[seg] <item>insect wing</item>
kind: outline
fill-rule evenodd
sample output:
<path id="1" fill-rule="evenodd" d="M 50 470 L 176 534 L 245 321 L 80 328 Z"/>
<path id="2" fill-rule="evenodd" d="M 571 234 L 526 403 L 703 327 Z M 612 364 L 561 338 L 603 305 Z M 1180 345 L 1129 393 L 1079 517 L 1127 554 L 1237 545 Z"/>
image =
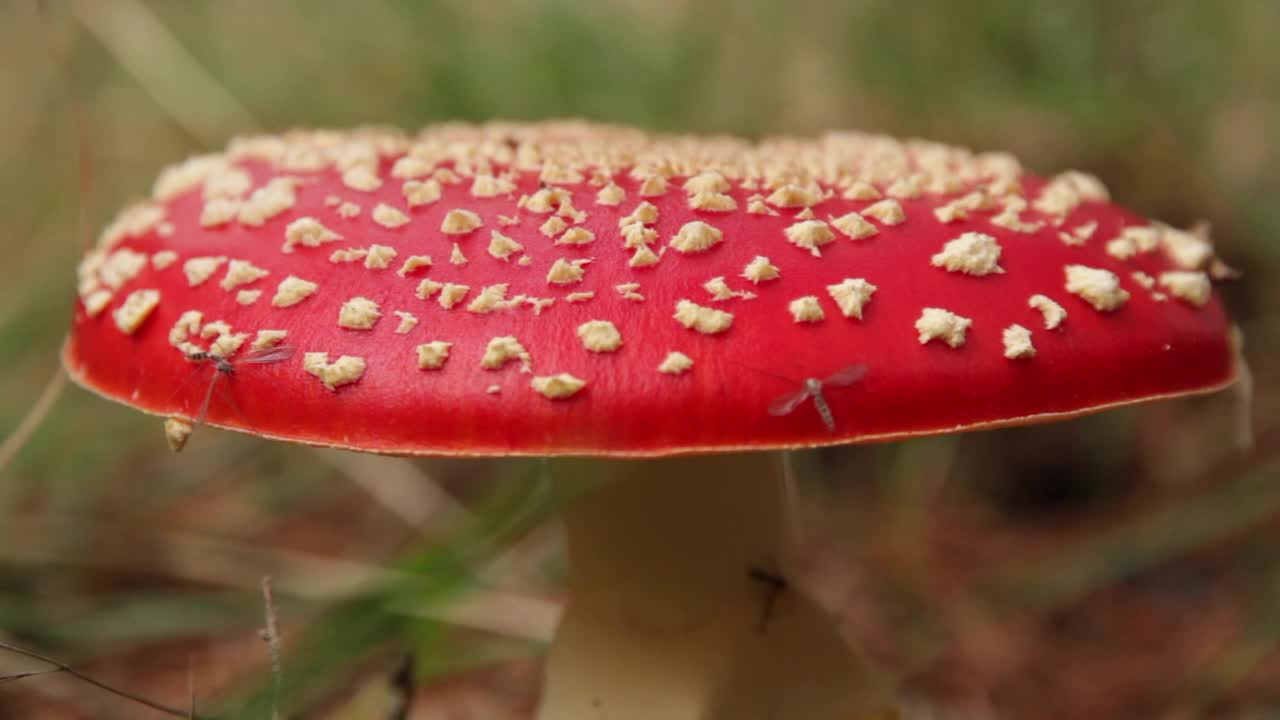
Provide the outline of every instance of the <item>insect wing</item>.
<path id="1" fill-rule="evenodd" d="M 293 355 L 295 350 L 293 346 L 289 345 L 280 345 L 252 351 L 236 362 L 236 364 L 270 364 L 283 361 L 289 359 Z"/>
<path id="2" fill-rule="evenodd" d="M 840 387 L 850 385 L 862 379 L 866 374 L 866 369 L 865 365 L 855 364 L 838 371 L 822 381 L 823 386 Z"/>
<path id="3" fill-rule="evenodd" d="M 769 407 L 768 413 L 773 416 L 781 416 L 789 414 L 810 397 L 809 389 L 805 388 L 782 396 L 773 401 Z"/>

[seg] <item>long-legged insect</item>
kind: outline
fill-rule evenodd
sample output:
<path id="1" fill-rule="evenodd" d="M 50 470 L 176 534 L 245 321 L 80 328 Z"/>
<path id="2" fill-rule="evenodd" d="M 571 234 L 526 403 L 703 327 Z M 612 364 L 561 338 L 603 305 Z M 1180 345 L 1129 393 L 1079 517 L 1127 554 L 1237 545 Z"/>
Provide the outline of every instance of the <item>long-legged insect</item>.
<path id="1" fill-rule="evenodd" d="M 238 367 L 245 365 L 253 365 L 272 364 L 289 359 L 294 354 L 294 347 L 290 345 L 281 345 L 252 351 L 234 361 L 217 354 L 205 351 L 187 353 L 187 360 L 198 363 L 212 363 L 216 370 L 206 391 L 196 423 L 203 423 L 206 418 L 216 383 L 223 376 L 229 378 L 234 377 Z"/>
<path id="2" fill-rule="evenodd" d="M 294 347 L 289 345 L 281 345 L 252 351 L 233 361 L 223 356 L 207 351 L 195 351 L 186 353 L 186 358 L 191 362 L 201 364 L 210 363 L 216 369 L 206 390 L 194 425 L 202 424 L 206 419 L 218 381 L 223 377 L 233 378 L 240 366 L 270 364 L 286 360 L 294 354 Z M 174 451 L 180 451 L 193 429 L 193 425 L 177 418 L 170 418 L 166 423 L 166 437 Z M 234 404 L 234 400 L 227 396 L 228 400 Z"/>
<path id="3" fill-rule="evenodd" d="M 786 394 L 776 399 L 769 407 L 768 411 L 771 416 L 783 416 L 789 414 L 811 397 L 815 407 L 828 431 L 834 433 L 836 429 L 835 419 L 823 393 L 824 388 L 842 387 L 850 385 L 862 379 L 866 373 L 866 366 L 859 364 L 855 364 L 844 368 L 824 379 L 806 378 L 801 389 Z"/>

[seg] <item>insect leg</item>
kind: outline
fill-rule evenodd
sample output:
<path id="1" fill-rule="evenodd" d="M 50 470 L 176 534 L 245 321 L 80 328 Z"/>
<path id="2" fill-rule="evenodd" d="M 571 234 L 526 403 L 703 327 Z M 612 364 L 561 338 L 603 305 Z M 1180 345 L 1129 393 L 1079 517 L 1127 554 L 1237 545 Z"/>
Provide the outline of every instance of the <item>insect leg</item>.
<path id="1" fill-rule="evenodd" d="M 196 420 L 196 425 L 203 424 L 207 416 L 213 394 L 218 381 L 222 373 L 215 371 L 209 385 L 204 397 L 199 414 Z"/>
<path id="2" fill-rule="evenodd" d="M 763 634 L 766 630 L 778 598 L 781 593 L 787 589 L 789 582 L 780 574 L 754 567 L 749 569 L 748 576 L 753 580 L 762 584 L 766 587 L 766 595 L 759 626 L 759 631 Z"/>

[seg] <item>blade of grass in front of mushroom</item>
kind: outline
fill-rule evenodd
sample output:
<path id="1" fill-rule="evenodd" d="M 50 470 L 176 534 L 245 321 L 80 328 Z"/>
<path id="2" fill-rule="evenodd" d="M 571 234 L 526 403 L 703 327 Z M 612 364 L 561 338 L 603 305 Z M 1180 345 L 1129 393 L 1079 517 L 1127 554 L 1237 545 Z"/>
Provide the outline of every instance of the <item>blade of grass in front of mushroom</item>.
<path id="1" fill-rule="evenodd" d="M 125 635 L 131 635 L 135 642 L 145 642 L 149 636 L 147 632 L 154 632 L 158 635 L 166 635 L 164 624 L 157 624 L 152 621 L 161 619 L 164 615 L 157 615 L 150 612 L 144 612 L 136 618 L 146 618 L 146 621 L 129 621 L 129 623 L 116 623 L 116 629 L 123 630 Z M 85 634 L 75 634 L 67 638 L 68 642 L 73 642 L 76 647 L 89 648 L 93 656 L 100 657 L 103 653 L 115 650 L 123 650 L 119 643 L 107 643 L 97 646 L 95 639 L 96 635 L 91 633 Z M 181 598 L 189 602 L 189 607 L 184 607 L 182 601 L 171 607 L 175 615 L 187 615 L 195 612 L 196 618 L 200 618 L 198 611 L 200 605 L 197 598 Z M 28 625 L 13 625 L 17 626 L 31 626 L 35 628 L 47 627 L 46 621 L 32 618 Z M 202 632 L 219 632 L 219 625 L 206 625 Z M 193 620 L 193 624 L 188 629 L 194 632 L 201 632 L 201 625 L 197 620 Z M 124 569 L 129 571 L 138 570 L 132 562 Z M 168 629 L 170 633 L 180 631 L 177 627 L 170 625 Z M 200 559 L 207 559 L 207 555 L 203 552 L 197 554 Z M 78 528 L 83 532 L 83 525 L 78 523 L 71 523 Z M 62 537 L 69 537 L 64 533 L 57 533 Z M 33 547 L 28 543 L 24 543 L 24 547 Z M 252 615 L 257 615 L 256 608 Z M 133 605 L 139 609 L 143 606 Z M 191 557 L 197 561 L 204 561 Z M 314 490 L 310 495 L 315 495 Z"/>
<path id="2" fill-rule="evenodd" d="M 1189 677 L 1175 685 L 1180 691 L 1181 701 L 1173 704 L 1179 711 L 1171 714 L 1171 720 L 1186 720 L 1208 716 L 1216 704 L 1229 698 L 1232 691 L 1254 673 L 1264 661 L 1275 654 L 1280 646 L 1280 565 L 1273 562 L 1266 573 L 1257 580 L 1261 590 L 1254 593 L 1253 610 L 1234 638 L 1213 658 Z"/>
<path id="3" fill-rule="evenodd" d="M 1056 607 L 1218 540 L 1237 535 L 1280 514 L 1280 484 L 1274 481 L 1280 447 L 1280 430 L 1273 428 L 1259 435 L 1258 453 L 1246 461 L 1228 460 L 1208 473 L 1209 477 L 1233 477 L 1228 483 L 1212 484 L 1208 490 L 1137 515 L 1131 522 L 1076 544 L 1055 557 L 1037 559 L 1028 567 L 999 570 L 987 585 L 988 602 L 999 611 L 1033 611 Z"/>
<path id="4" fill-rule="evenodd" d="M 126 652 L 181 636 L 220 635 L 232 632 L 253 622 L 261 611 L 241 592 L 215 591 L 159 594 L 148 592 L 122 592 L 102 595 L 93 609 L 54 607 L 25 597 L 7 596 L 0 598 L 0 627 L 23 629 L 23 641 L 31 646 L 54 650 L 74 663 L 79 661 L 89 647 L 96 658 Z"/>
<path id="5" fill-rule="evenodd" d="M 402 642 L 407 637 L 416 636 L 424 654 L 440 659 L 436 639 L 447 629 L 446 625 L 389 611 L 382 593 L 371 593 L 337 603 L 296 623 L 297 629 L 291 634 L 287 628 L 290 620 L 286 617 L 285 648 L 283 660 L 285 671 L 280 693 L 280 707 L 283 715 L 294 715 L 330 694 L 332 688 L 342 687 L 335 679 L 349 676 L 372 654 Z M 259 663 L 256 679 L 238 689 L 233 688 L 231 696 L 218 704 L 227 708 L 225 717 L 263 717 L 272 705 L 275 690 L 264 663 Z"/>
<path id="6" fill-rule="evenodd" d="M 555 508 L 544 483 L 536 480 L 546 472 L 541 462 L 511 462 L 505 472 L 514 476 L 495 484 L 497 490 L 473 516 L 476 520 L 451 537 L 412 552 L 395 566 L 412 577 L 382 584 L 379 588 L 336 603 L 303 621 L 293 638 L 286 631 L 284 663 L 287 668 L 281 692 L 281 709 L 284 715 L 308 707 L 319 699 L 317 688 L 333 687 L 331 679 L 351 673 L 363 658 L 407 637 L 417 637 L 420 665 L 443 673 L 462 658 L 449 660 L 438 653 L 440 635 L 449 626 L 395 612 L 396 607 L 448 602 L 448 598 L 465 594 L 473 585 L 472 568 L 545 520 Z M 259 680 L 227 701 L 231 717 L 261 717 L 271 708 L 272 682 L 259 673 Z"/>
<path id="7" fill-rule="evenodd" d="M 544 641 L 550 636 L 558 608 L 554 602 L 512 587 L 512 575 L 507 576 L 503 585 L 490 591 L 479 575 L 486 572 L 487 563 L 468 569 L 466 587 L 459 592 L 439 594 L 431 587 L 421 596 L 413 594 L 424 581 L 418 575 L 373 565 L 299 552 L 257 547 L 254 543 L 166 533 L 162 542 L 172 562 L 144 566 L 132 559 L 148 551 L 145 546 L 133 551 L 127 529 L 103 527 L 90 532 L 114 534 L 125 550 L 89 555 L 73 552 L 58 554 L 35 548 L 0 553 L 0 560 L 16 567 L 61 565 L 71 572 L 143 572 L 181 584 L 190 583 L 225 588 L 231 599 L 249 603 L 258 578 L 266 572 L 277 577 L 282 596 L 319 607 L 377 588 L 386 595 L 395 587 L 410 586 L 409 590 L 388 598 L 387 611 L 487 633 L 526 640 Z M 40 623 L 31 638 L 48 637 L 50 642 L 64 641 L 70 648 L 83 641 L 96 654 L 109 649 L 96 643 L 99 634 L 76 623 L 73 615 L 58 615 L 25 596 L 0 605 L 0 620 L 9 619 L 5 627 L 26 627 L 27 621 Z M 130 595 L 103 594 L 100 598 L 103 614 L 125 617 L 131 609 L 145 606 L 146 593 Z M 173 606 L 159 602 L 157 615 L 146 617 L 163 627 L 188 621 L 175 597 Z M 151 638 L 146 621 L 122 624 L 128 628 L 119 639 L 102 638 L 114 647 L 127 643 L 129 637 Z M 197 611 L 192 623 L 212 614 L 201 610 L 202 596 L 194 593 L 191 600 Z M 435 582 L 448 580 L 443 570 L 434 574 Z M 168 614 L 158 613 L 166 607 L 173 611 Z M 521 575 L 532 575 L 526 567 Z"/>

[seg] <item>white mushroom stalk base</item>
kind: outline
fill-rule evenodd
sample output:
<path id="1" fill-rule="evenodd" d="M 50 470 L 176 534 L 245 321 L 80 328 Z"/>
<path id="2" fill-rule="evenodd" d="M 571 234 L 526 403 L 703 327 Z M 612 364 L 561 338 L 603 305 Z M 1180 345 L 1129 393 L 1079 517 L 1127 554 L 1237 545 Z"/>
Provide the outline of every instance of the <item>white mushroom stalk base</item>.
<path id="1" fill-rule="evenodd" d="M 550 653 L 539 720 L 856 720 L 897 717 L 892 701 L 868 666 L 844 643 L 829 615 L 785 579 L 792 550 L 791 491 L 778 454 L 742 454 L 639 461 L 558 461 L 553 470 L 564 499 L 569 539 L 569 603 Z"/>

